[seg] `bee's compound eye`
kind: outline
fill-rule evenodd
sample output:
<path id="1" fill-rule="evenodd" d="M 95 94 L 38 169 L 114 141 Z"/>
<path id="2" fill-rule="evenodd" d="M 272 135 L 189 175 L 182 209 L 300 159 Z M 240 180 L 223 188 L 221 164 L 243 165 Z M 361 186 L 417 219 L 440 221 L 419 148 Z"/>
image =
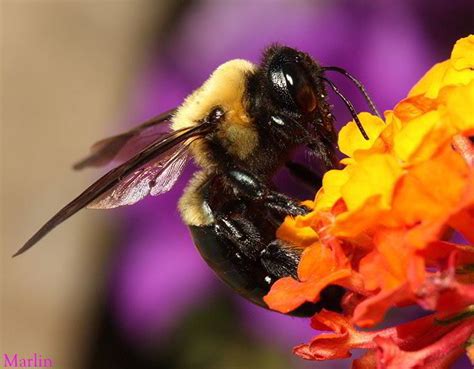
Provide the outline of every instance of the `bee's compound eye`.
<path id="1" fill-rule="evenodd" d="M 309 113 L 314 111 L 317 106 L 317 100 L 311 84 L 303 67 L 298 63 L 284 63 L 281 68 L 281 72 L 285 81 L 286 87 L 293 101 L 302 113 Z"/>

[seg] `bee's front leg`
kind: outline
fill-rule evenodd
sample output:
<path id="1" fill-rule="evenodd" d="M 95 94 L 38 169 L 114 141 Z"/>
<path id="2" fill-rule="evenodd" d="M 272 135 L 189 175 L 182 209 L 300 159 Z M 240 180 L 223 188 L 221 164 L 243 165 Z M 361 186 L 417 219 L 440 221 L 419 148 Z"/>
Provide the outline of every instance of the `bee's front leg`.
<path id="1" fill-rule="evenodd" d="M 305 206 L 300 204 L 289 196 L 270 189 L 264 182 L 254 175 L 247 171 L 240 169 L 233 168 L 226 173 L 226 178 L 236 193 L 248 200 L 260 202 L 264 207 L 281 215 L 291 215 L 293 216 L 306 214 L 310 210 Z"/>
<path id="2" fill-rule="evenodd" d="M 236 248 L 236 255 L 238 258 L 245 257 L 253 261 L 258 261 L 260 255 L 260 251 L 265 245 L 259 231 L 252 222 L 241 215 L 218 213 L 214 215 L 215 221 L 214 228 L 217 235 L 226 239 Z"/>
<path id="3" fill-rule="evenodd" d="M 268 272 L 277 278 L 280 278 L 288 276 L 298 279 L 297 274 L 297 268 L 301 257 L 302 249 L 293 246 L 281 240 L 274 240 L 263 249 L 260 253 L 260 260 L 262 264 Z"/>
<path id="4" fill-rule="evenodd" d="M 217 235 L 229 241 L 235 249 L 237 258 L 245 258 L 258 263 L 264 268 L 272 280 L 287 276 L 291 276 L 297 279 L 297 268 L 301 255 L 302 249 L 294 247 L 280 240 L 274 240 L 268 244 L 263 240 L 265 239 L 253 222 L 245 217 L 243 214 L 227 214 L 221 213 L 215 215 L 215 223 L 214 228 Z"/>

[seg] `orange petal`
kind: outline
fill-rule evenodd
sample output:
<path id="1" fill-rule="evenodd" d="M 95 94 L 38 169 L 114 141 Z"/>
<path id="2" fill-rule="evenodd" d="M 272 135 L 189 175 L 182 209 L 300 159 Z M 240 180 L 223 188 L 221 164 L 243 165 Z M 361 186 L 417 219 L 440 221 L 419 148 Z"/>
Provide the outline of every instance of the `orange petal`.
<path id="1" fill-rule="evenodd" d="M 388 310 L 401 302 L 411 298 L 413 294 L 409 291 L 408 282 L 400 287 L 392 290 L 385 290 L 362 301 L 355 309 L 352 318 L 355 325 L 362 327 L 371 327 L 381 322 Z"/>
<path id="2" fill-rule="evenodd" d="M 270 309 L 284 313 L 288 313 L 294 310 L 306 302 L 310 302 L 314 303 L 319 301 L 320 292 L 326 287 L 337 282 L 349 277 L 351 274 L 351 269 L 341 269 L 343 270 L 338 270 L 320 279 L 314 280 L 310 280 L 303 282 L 299 282 L 290 277 L 281 278 L 273 284 L 269 293 L 264 298 L 265 303 L 269 306 Z"/>
<path id="3" fill-rule="evenodd" d="M 394 193 L 393 200 L 393 215 L 399 222 L 408 226 L 433 221 L 449 213 L 461 199 L 465 190 L 469 173 L 468 168 L 462 158 L 448 146 L 432 160 L 421 163 L 410 170 L 406 175 L 402 177 Z"/>
<path id="4" fill-rule="evenodd" d="M 375 195 L 375 196 L 368 198 L 361 208 L 351 212 L 344 212 L 337 216 L 332 231 L 335 236 L 345 238 L 349 238 L 353 239 L 358 237 L 363 233 L 372 233 L 374 229 L 379 223 L 381 218 L 385 212 L 381 205 L 381 195 Z"/>

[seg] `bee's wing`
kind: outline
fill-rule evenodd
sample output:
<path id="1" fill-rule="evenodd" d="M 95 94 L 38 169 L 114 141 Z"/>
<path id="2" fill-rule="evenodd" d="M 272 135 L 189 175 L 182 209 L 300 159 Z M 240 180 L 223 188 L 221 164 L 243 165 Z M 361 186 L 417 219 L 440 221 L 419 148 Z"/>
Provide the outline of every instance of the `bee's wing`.
<path id="1" fill-rule="evenodd" d="M 57 213 L 32 236 L 14 256 L 21 254 L 30 248 L 54 228 L 83 208 L 87 206 L 95 208 L 111 208 L 135 203 L 150 193 L 156 195 L 168 191 L 176 181 L 186 161 L 188 148 L 193 139 L 201 137 L 210 131 L 209 123 L 202 124 L 172 132 L 160 140 L 153 143 L 124 163 L 109 172 L 99 179 Z"/>
<path id="2" fill-rule="evenodd" d="M 185 143 L 156 158 L 122 179 L 116 185 L 88 204 L 87 207 L 97 209 L 107 209 L 127 205 L 131 205 L 141 200 L 149 194 L 155 196 L 170 190 L 178 179 L 187 161 L 188 155 L 187 144 Z"/>
<path id="3" fill-rule="evenodd" d="M 91 148 L 91 153 L 85 158 L 75 164 L 72 168 L 79 170 L 88 167 L 96 167 L 106 165 L 113 161 L 124 162 L 153 142 L 158 140 L 167 134 L 168 124 L 176 109 L 171 109 L 144 122 L 140 125 L 128 131 L 121 134 L 106 138 L 95 143 Z"/>

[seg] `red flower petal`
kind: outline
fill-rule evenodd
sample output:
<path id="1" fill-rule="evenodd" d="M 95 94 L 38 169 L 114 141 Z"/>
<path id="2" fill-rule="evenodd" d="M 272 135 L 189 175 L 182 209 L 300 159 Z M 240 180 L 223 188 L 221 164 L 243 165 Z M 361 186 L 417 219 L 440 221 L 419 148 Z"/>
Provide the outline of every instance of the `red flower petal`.
<path id="1" fill-rule="evenodd" d="M 335 333 L 324 333 L 317 336 L 308 344 L 300 345 L 294 348 L 294 353 L 306 359 L 315 360 L 322 360 L 342 358 L 346 358 L 351 356 L 350 351 L 354 348 L 374 348 L 373 338 L 375 337 L 374 333 L 358 331 L 354 328 L 350 321 L 350 317 L 346 317 L 334 312 L 323 310 L 312 318 L 311 324 L 314 329 L 321 330 L 330 330 Z M 391 334 L 390 330 L 386 330 L 385 334 Z"/>
<path id="2" fill-rule="evenodd" d="M 435 341 L 430 345 L 422 348 L 416 351 L 405 351 L 401 349 L 399 344 L 397 344 L 393 338 L 378 336 L 373 339 L 378 347 L 377 354 L 378 369 L 448 369 L 451 365 L 464 351 L 463 344 L 467 341 L 474 331 L 474 319 L 470 319 L 452 328 L 441 338 Z"/>
<path id="3" fill-rule="evenodd" d="M 313 338 L 309 344 L 300 345 L 294 348 L 294 353 L 306 359 L 313 360 L 322 360 L 346 358 L 351 356 L 351 350 L 363 348 L 369 350 L 365 357 L 355 361 L 353 368 L 374 368 L 375 350 L 377 351 L 377 368 L 391 369 L 430 368 L 443 369 L 463 352 L 463 343 L 467 341 L 474 331 L 474 318 L 468 319 L 461 322 L 448 325 L 439 325 L 434 314 L 398 326 L 376 331 L 362 331 L 356 330 L 350 321 L 350 317 L 324 310 L 312 318 L 312 327 L 318 330 L 329 330 L 334 333 L 324 333 Z"/>

